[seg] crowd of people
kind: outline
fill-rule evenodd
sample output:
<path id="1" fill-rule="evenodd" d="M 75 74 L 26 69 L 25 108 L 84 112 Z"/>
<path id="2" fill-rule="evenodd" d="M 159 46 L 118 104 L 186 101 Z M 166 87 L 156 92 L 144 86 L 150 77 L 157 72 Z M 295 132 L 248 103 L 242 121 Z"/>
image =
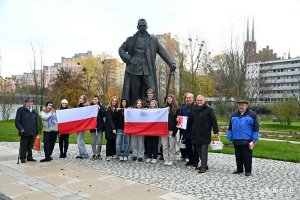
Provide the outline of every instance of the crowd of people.
<path id="1" fill-rule="evenodd" d="M 101 152 L 103 135 L 105 132 L 106 146 L 106 153 L 105 160 L 110 161 L 117 158 L 120 162 L 132 161 L 156 164 L 158 159 L 164 160 L 164 166 L 172 166 L 176 160 L 177 133 L 182 145 L 180 149 L 181 158 L 179 159 L 187 166 L 192 166 L 196 168 L 199 173 L 204 173 L 209 169 L 208 164 L 208 147 L 212 139 L 212 130 L 215 137 L 219 134 L 217 119 L 213 109 L 207 104 L 204 96 L 198 95 L 195 101 L 193 93 L 185 93 L 185 103 L 179 107 L 174 95 L 170 94 L 167 96 L 165 105 L 160 107 L 169 107 L 168 124 L 168 136 L 149 136 L 124 134 L 124 109 L 129 108 L 128 99 L 122 98 L 119 103 L 119 98 L 113 95 L 106 109 L 100 101 L 99 96 L 94 95 L 90 104 L 88 100 L 88 97 L 84 95 L 80 96 L 78 103 L 78 107 L 82 107 L 92 105 L 98 105 L 97 124 L 96 129 L 90 130 L 92 155 L 88 152 L 84 140 L 86 131 L 77 132 L 77 140 L 78 152 L 77 159 L 84 159 L 89 158 L 95 160 L 102 159 Z M 232 116 L 229 123 L 229 129 L 226 137 L 234 142 L 237 170 L 233 174 L 239 174 L 245 172 L 246 176 L 251 175 L 252 165 L 252 149 L 259 136 L 257 115 L 254 112 L 248 109 L 248 102 L 244 100 L 238 102 L 238 109 Z M 24 106 L 18 109 L 16 117 L 16 126 L 21 137 L 19 156 L 22 163 L 37 161 L 32 156 L 32 149 L 34 138 L 37 134 L 37 113 L 33 108 L 33 98 L 26 98 Z M 45 156 L 40 162 L 48 162 L 52 160 L 52 154 L 57 138 L 59 138 L 59 158 L 66 158 L 69 144 L 69 134 L 60 134 L 58 128 L 55 109 L 53 101 L 48 101 L 40 114 L 43 124 L 44 135 L 43 139 Z M 134 108 L 139 109 L 154 109 L 159 107 L 158 102 L 154 98 L 154 93 L 152 89 L 147 89 L 147 97 L 143 100 L 138 98 L 134 104 Z M 184 116 L 188 117 L 186 129 L 177 129 L 178 116 Z M 58 109 L 70 109 L 67 99 L 63 99 Z"/>

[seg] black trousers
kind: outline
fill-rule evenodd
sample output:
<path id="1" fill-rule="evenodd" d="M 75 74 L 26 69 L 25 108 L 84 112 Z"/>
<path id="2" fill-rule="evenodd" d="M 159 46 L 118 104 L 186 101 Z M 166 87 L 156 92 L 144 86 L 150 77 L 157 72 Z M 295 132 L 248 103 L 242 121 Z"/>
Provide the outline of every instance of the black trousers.
<path id="1" fill-rule="evenodd" d="M 25 160 L 27 156 L 27 159 L 32 159 L 32 151 L 34 140 L 34 136 L 21 136 L 20 141 L 20 158 L 21 160 Z"/>
<path id="2" fill-rule="evenodd" d="M 44 131 L 44 139 L 43 137 L 44 147 L 45 157 L 49 159 L 52 154 L 56 141 L 58 133 L 58 131 L 52 131 L 50 132 Z"/>
<path id="3" fill-rule="evenodd" d="M 60 134 L 59 137 L 59 143 L 60 153 L 67 153 L 68 148 L 69 144 L 69 134 Z"/>
<path id="4" fill-rule="evenodd" d="M 208 156 L 208 144 L 197 144 L 195 145 L 199 156 L 200 156 L 201 162 L 201 167 L 207 167 L 208 165 L 207 166 Z"/>
<path id="5" fill-rule="evenodd" d="M 135 101 L 138 99 L 144 99 L 144 98 L 146 94 L 146 90 L 150 88 L 152 89 L 155 90 L 153 77 L 149 75 L 130 75 L 130 91 L 131 103 L 132 105 L 130 106 L 134 106 Z M 155 94 L 155 92 L 154 90 L 154 94 Z M 156 98 L 155 96 L 154 98 Z"/>
<path id="6" fill-rule="evenodd" d="M 235 145 L 234 144 L 237 169 L 238 172 L 243 172 L 243 167 L 245 168 L 245 172 L 250 172 L 251 174 L 252 166 L 252 150 L 249 150 L 248 145 Z"/>
<path id="7" fill-rule="evenodd" d="M 158 148 L 159 138 L 158 136 L 146 136 L 145 139 L 145 148 L 148 159 L 149 158 L 157 159 L 158 152 Z"/>
<path id="8" fill-rule="evenodd" d="M 116 155 L 116 140 L 114 139 L 107 139 L 106 148 L 106 157 Z"/>
<path id="9" fill-rule="evenodd" d="M 187 156 L 189 160 L 190 163 L 197 164 L 199 163 L 199 155 L 197 151 L 197 147 L 196 146 L 192 144 L 190 139 L 186 139 L 185 142 L 186 146 L 186 150 Z"/>

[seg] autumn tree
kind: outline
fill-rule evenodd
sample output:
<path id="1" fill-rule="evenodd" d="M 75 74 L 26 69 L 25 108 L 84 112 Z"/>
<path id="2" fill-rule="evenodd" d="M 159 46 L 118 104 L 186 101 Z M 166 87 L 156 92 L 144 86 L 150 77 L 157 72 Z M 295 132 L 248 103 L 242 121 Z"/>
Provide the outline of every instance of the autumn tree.
<path id="1" fill-rule="evenodd" d="M 78 59 L 78 63 L 82 66 L 84 71 L 83 76 L 84 82 L 87 89 L 99 95 L 103 103 L 104 102 L 108 102 L 111 96 L 120 95 L 122 86 L 116 82 L 117 76 L 117 69 L 120 64 L 117 59 L 112 59 L 111 56 L 105 53 L 102 53 L 94 57 L 87 57 Z"/>
<path id="2" fill-rule="evenodd" d="M 48 93 L 48 97 L 56 103 L 56 105 L 60 105 L 60 101 L 63 99 L 67 99 L 71 107 L 77 107 L 79 97 L 84 94 L 89 95 L 84 87 L 84 85 L 83 74 L 74 72 L 70 69 L 66 68 L 59 68 L 58 71 L 57 77 L 55 79 L 51 80 L 51 86 Z"/>

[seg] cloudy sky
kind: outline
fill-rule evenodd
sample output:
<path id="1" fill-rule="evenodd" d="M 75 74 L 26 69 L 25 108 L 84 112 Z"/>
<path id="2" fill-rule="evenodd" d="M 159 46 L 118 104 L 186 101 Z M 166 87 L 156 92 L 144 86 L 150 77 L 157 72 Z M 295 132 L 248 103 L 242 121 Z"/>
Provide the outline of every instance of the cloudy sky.
<path id="1" fill-rule="evenodd" d="M 179 38 L 185 38 L 190 33 L 198 35 L 207 41 L 207 48 L 214 54 L 220 53 L 230 45 L 230 39 L 241 41 L 245 40 L 247 18 L 249 17 L 251 23 L 253 15 L 255 20 L 255 37 L 258 49 L 262 48 L 268 45 L 281 57 L 290 50 L 292 57 L 300 56 L 300 30 L 299 26 L 300 12 L 300 0 L 226 0 L 147 0 L 41 0 L 0 0 L 0 53 L 1 59 L 0 63 L 2 76 L 8 76 L 14 74 L 21 74 L 32 70 L 32 58 L 31 43 L 37 49 L 43 49 L 43 65 L 50 65 L 56 62 L 60 62 L 62 56 L 71 57 L 76 53 L 82 53 L 91 50 L 95 54 L 102 52 L 108 53 L 118 58 L 118 48 L 127 37 L 135 33 L 138 18 L 145 18 L 148 22 L 148 32 L 154 34 L 171 33 Z"/>

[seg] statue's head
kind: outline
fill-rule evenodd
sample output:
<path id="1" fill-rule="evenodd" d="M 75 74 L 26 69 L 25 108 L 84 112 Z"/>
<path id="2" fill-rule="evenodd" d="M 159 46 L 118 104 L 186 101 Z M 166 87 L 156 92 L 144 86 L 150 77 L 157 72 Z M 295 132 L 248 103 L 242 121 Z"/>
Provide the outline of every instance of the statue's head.
<path id="1" fill-rule="evenodd" d="M 147 31 L 148 26 L 147 25 L 147 21 L 144 19 L 139 19 L 138 21 L 137 28 L 139 32 L 143 34 L 144 33 Z"/>

